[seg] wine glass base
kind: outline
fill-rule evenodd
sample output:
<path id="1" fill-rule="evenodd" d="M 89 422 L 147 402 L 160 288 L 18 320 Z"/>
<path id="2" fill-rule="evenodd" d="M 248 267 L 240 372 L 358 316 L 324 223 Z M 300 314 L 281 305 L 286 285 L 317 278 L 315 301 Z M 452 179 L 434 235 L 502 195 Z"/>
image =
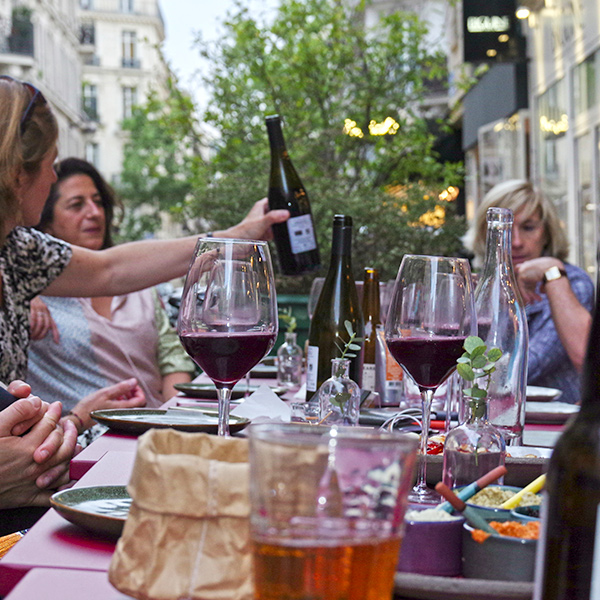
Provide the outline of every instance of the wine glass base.
<path id="1" fill-rule="evenodd" d="M 424 487 L 416 486 L 409 492 L 408 499 L 409 504 L 434 505 L 440 504 L 444 500 L 438 492 L 425 486 Z"/>

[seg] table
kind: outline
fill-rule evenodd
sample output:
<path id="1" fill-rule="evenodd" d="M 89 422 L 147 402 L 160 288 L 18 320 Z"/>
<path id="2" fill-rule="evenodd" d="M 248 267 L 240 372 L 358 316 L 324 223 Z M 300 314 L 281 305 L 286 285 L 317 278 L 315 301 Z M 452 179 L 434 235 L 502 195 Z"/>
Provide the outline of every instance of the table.
<path id="1" fill-rule="evenodd" d="M 51 509 L 34 525 L 24 538 L 15 545 L 0 562 L 0 595 L 10 594 L 7 600 L 38 599 L 43 588 L 45 600 L 52 600 L 60 596 L 61 600 L 70 600 L 72 592 L 65 593 L 72 588 L 79 591 L 73 598 L 120 600 L 128 597 L 119 593 L 108 583 L 107 572 L 115 546 L 114 542 L 90 534 L 69 523 Z M 103 485 L 124 485 L 128 483 L 133 466 L 138 438 L 107 432 L 74 458 L 71 465 L 71 476 L 77 480 L 75 487 Z M 525 441 L 535 445 L 551 445 L 563 427 L 555 425 L 527 425 Z M 184 397 L 179 395 L 169 400 L 166 405 L 174 405 Z M 253 384 L 273 383 L 265 379 L 256 379 Z M 539 444 L 540 435 L 545 443 Z"/>
<path id="2" fill-rule="evenodd" d="M 31 570 L 39 567 L 55 569 L 69 569 L 107 572 L 115 546 L 114 542 L 100 537 L 96 537 L 69 523 L 54 510 L 49 510 L 9 552 L 0 561 L 0 596 L 5 595 Z M 107 451 L 74 486 L 78 487 L 104 485 L 126 485 L 129 481 L 135 458 L 134 445 L 131 452 Z"/>
<path id="3" fill-rule="evenodd" d="M 132 598 L 119 592 L 109 583 L 107 573 L 103 571 L 96 571 L 59 568 L 34 568 L 25 575 L 6 598 L 6 600 L 40 600 L 40 590 L 44 589 L 43 600 L 126 600 Z"/>

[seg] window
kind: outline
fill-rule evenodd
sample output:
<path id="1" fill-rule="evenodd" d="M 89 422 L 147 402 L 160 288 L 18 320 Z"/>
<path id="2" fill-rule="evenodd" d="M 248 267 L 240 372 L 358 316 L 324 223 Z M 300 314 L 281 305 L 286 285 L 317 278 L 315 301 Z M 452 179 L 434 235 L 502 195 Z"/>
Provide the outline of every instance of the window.
<path id="1" fill-rule="evenodd" d="M 122 87 L 123 107 L 123 117 L 124 119 L 128 118 L 132 116 L 132 112 L 133 106 L 137 105 L 137 88 L 133 87 Z"/>
<path id="2" fill-rule="evenodd" d="M 80 43 L 86 45 L 93 45 L 95 42 L 95 30 L 94 23 L 88 22 L 90 23 L 83 23 L 80 27 Z"/>
<path id="3" fill-rule="evenodd" d="M 80 7 L 85 10 L 92 10 L 93 8 L 93 0 L 80 0 Z"/>
<path id="4" fill-rule="evenodd" d="M 98 121 L 97 100 L 97 86 L 92 84 L 83 84 L 83 91 L 82 96 L 83 112 L 93 121 Z"/>
<path id="5" fill-rule="evenodd" d="M 94 142 L 87 142 L 85 148 L 85 159 L 99 169 L 100 168 L 99 161 L 99 148 L 98 143 Z"/>
<path id="6" fill-rule="evenodd" d="M 137 57 L 137 37 L 135 31 L 122 31 L 122 66 L 126 68 L 139 68 L 140 66 Z"/>
<path id="7" fill-rule="evenodd" d="M 120 8 L 121 12 L 127 13 L 131 13 L 134 12 L 134 0 L 120 0 Z"/>

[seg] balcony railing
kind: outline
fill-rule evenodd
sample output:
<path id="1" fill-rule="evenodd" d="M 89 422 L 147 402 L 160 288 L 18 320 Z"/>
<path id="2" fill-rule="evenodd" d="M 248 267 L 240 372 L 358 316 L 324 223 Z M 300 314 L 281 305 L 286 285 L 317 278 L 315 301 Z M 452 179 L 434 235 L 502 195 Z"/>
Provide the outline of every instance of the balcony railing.
<path id="1" fill-rule="evenodd" d="M 83 61 L 84 65 L 89 66 L 100 66 L 101 63 L 99 55 L 91 54 L 90 55 L 84 56 Z"/>
<path id="2" fill-rule="evenodd" d="M 122 67 L 125 68 L 139 69 L 141 68 L 141 64 L 139 59 L 135 58 L 122 58 Z"/>

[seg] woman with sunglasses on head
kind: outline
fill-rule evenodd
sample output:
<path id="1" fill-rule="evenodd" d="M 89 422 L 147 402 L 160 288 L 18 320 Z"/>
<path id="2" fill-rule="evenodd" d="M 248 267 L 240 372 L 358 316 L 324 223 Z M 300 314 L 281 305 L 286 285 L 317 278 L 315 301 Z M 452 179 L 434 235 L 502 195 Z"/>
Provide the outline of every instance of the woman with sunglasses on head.
<path id="1" fill-rule="evenodd" d="M 29 313 L 31 299 L 43 292 L 52 296 L 114 296 L 136 291 L 185 274 L 196 243 L 196 236 L 172 240 L 134 242 L 98 251 L 77 247 L 37 231 L 28 229 L 38 223 L 51 186 L 57 180 L 53 165 L 57 156 L 58 125 L 42 94 L 32 86 L 6 77 L 0 77 L 0 219 L 0 325 L 3 331 L 0 340 L 0 381 L 6 383 L 26 377 L 29 336 Z M 255 204 L 243 221 L 227 230 L 214 232 L 215 236 L 252 239 L 269 237 L 271 224 L 285 221 L 289 216 L 288 211 L 267 211 L 266 198 Z M 5 484 L 4 472 L 13 462 L 9 451 L 0 455 L 0 498 Z M 67 419 L 60 434 L 69 440 L 76 419 Z M 0 425 L 6 416 L 4 410 L 0 415 Z M 51 447 L 56 457 L 58 449 Z"/>
<path id="2" fill-rule="evenodd" d="M 522 297 L 525 302 L 529 333 L 528 384 L 562 389 L 561 402 L 578 403 L 580 398 L 580 374 L 583 364 L 591 322 L 591 312 L 594 300 L 594 286 L 588 275 L 580 268 L 565 262 L 568 254 L 568 242 L 553 204 L 537 191 L 529 182 L 521 180 L 509 180 L 493 187 L 486 195 L 478 208 L 474 222 L 465 240 L 480 262 L 485 255 L 487 223 L 485 218 L 489 207 L 509 208 L 515 213 L 512 234 L 512 259 Z"/>
<path id="3" fill-rule="evenodd" d="M 135 376 L 144 392 L 148 406 L 157 407 L 176 394 L 175 384 L 189 382 L 196 369 L 179 341 L 154 287 L 116 297 L 66 298 L 42 296 L 32 302 L 32 341 L 29 354 L 28 382 L 36 394 L 48 400 L 62 400 L 63 406 L 79 416 L 88 428 L 94 423 L 89 412 L 106 407 L 80 400 L 98 388 Z M 115 193 L 92 164 L 77 158 L 67 158 L 56 165 L 57 181 L 52 187 L 37 228 L 69 243 L 96 251 L 113 246 L 112 235 L 115 207 L 119 206 Z"/>

